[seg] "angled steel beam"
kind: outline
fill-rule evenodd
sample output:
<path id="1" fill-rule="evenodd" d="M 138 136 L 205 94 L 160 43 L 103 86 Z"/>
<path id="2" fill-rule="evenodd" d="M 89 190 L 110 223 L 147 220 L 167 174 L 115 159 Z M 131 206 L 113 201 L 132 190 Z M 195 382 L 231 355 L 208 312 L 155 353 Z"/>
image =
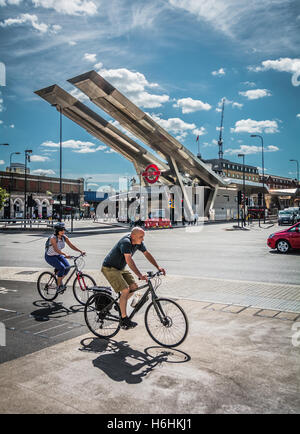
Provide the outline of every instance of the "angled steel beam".
<path id="1" fill-rule="evenodd" d="M 89 97 L 91 101 L 115 119 L 124 127 L 166 159 L 167 155 L 172 155 L 178 166 L 179 170 L 186 172 L 192 178 L 198 177 L 208 185 L 212 187 L 221 186 L 227 186 L 226 182 L 204 163 L 196 157 L 149 116 L 147 115 L 95 71 L 90 71 L 68 80 L 72 84 L 78 88 Z"/>
<path id="2" fill-rule="evenodd" d="M 34 92 L 60 111 L 61 110 L 63 114 L 76 123 L 87 130 L 91 134 L 99 140 L 112 148 L 133 163 L 137 162 L 142 168 L 150 164 L 155 164 L 159 166 L 162 173 L 161 176 L 165 183 L 170 184 L 174 183 L 173 179 L 170 175 L 170 171 L 168 165 L 157 158 L 109 122 L 104 119 L 89 108 L 77 99 L 61 88 L 57 84 Z"/>

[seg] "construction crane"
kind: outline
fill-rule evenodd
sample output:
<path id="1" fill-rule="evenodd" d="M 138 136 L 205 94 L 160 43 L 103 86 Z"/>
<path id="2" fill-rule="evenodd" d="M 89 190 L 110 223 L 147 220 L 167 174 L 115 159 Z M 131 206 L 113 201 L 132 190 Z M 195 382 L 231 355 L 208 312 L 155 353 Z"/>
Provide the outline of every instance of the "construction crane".
<path id="1" fill-rule="evenodd" d="M 223 140 L 222 136 L 223 130 L 223 126 L 224 110 L 225 98 L 223 98 L 222 101 L 222 107 L 221 122 L 219 138 L 218 142 L 219 150 L 219 160 L 223 159 Z"/>

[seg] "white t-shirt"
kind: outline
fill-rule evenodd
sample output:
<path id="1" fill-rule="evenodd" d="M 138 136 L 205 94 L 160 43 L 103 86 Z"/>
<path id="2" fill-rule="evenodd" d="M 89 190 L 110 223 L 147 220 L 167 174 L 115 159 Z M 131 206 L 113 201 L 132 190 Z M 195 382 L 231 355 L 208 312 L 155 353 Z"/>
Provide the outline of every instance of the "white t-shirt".
<path id="1" fill-rule="evenodd" d="M 56 240 L 58 249 L 60 250 L 64 249 L 65 245 L 65 238 L 63 235 L 62 239 L 60 239 L 54 235 L 52 235 L 50 240 L 53 238 L 57 239 Z M 54 249 L 52 244 L 50 241 L 50 245 L 48 250 L 47 253 L 48 256 L 53 256 L 60 255 Z"/>

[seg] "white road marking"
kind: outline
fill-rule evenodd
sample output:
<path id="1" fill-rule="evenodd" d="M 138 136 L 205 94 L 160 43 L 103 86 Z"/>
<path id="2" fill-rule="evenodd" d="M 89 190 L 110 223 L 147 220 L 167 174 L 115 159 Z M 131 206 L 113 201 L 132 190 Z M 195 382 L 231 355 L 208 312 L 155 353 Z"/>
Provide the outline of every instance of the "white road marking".
<path id="1" fill-rule="evenodd" d="M 4 311 L 16 313 L 17 311 L 7 309 L 1 308 L 0 309 L 2 311 Z"/>

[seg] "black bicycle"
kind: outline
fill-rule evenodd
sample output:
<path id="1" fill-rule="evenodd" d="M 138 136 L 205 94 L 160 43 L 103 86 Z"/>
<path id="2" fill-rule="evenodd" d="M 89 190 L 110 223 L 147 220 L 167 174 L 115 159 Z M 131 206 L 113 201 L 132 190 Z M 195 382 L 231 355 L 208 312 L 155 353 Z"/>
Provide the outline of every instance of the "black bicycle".
<path id="1" fill-rule="evenodd" d="M 67 289 L 67 285 L 69 281 L 70 281 L 74 274 L 76 274 L 73 284 L 73 293 L 75 298 L 81 305 L 85 305 L 90 295 L 90 289 L 96 285 L 95 281 L 90 275 L 85 274 L 81 271 L 85 264 L 82 255 L 76 256 L 69 256 L 75 263 L 69 268 L 74 268 L 73 272 L 69 276 L 67 280 L 64 284 L 65 289 L 59 293 L 57 291 L 57 281 L 56 270 L 53 272 L 48 272 L 48 271 L 41 273 L 38 279 L 37 284 L 37 288 L 40 295 L 43 299 L 49 301 L 53 301 L 58 295 L 63 293 Z"/>
<path id="2" fill-rule="evenodd" d="M 133 292 L 147 288 L 145 292 L 133 309 L 129 317 L 131 320 L 151 296 L 151 302 L 146 309 L 144 318 L 146 329 L 152 339 L 158 344 L 164 347 L 175 347 L 184 342 L 188 332 L 188 320 L 184 311 L 181 306 L 171 299 L 158 297 L 156 293 L 157 288 L 161 285 L 160 272 L 154 273 L 148 272 L 148 283 L 132 291 Z M 121 312 L 118 301 L 120 297 L 114 298 L 110 287 L 97 287 L 92 289 L 93 293 L 86 302 L 84 310 L 84 316 L 86 324 L 92 333 L 98 337 L 103 338 L 110 338 L 116 335 L 120 329 Z"/>

